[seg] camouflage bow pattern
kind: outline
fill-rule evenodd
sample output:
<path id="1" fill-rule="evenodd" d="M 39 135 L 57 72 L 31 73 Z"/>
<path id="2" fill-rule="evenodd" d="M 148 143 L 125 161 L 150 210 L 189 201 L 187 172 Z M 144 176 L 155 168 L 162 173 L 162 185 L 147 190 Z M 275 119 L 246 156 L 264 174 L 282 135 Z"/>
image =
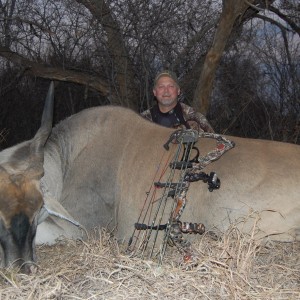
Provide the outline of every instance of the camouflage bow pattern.
<path id="1" fill-rule="evenodd" d="M 167 244 L 171 243 L 177 247 L 180 252 L 184 255 L 184 259 L 187 260 L 192 256 L 192 251 L 190 243 L 184 240 L 183 233 L 188 233 L 203 234 L 205 231 L 205 226 L 200 223 L 181 222 L 180 218 L 187 203 L 186 195 L 189 187 L 192 182 L 200 180 L 208 184 L 208 189 L 211 191 L 220 187 L 220 180 L 213 171 L 209 175 L 200 171 L 212 162 L 218 159 L 227 151 L 234 147 L 234 143 L 219 134 L 200 132 L 190 129 L 181 129 L 172 133 L 164 147 L 168 152 L 170 143 L 177 144 L 177 149 L 172 161 L 169 165 L 170 171 L 166 182 L 154 182 L 155 188 L 162 188 L 163 192 L 160 198 L 153 201 L 149 201 L 148 205 L 141 213 L 135 227 L 127 249 L 133 255 L 139 255 L 143 257 L 150 241 L 152 233 L 154 233 L 151 250 L 148 255 L 150 259 L 153 255 L 158 237 L 158 231 L 164 230 L 164 236 L 158 253 L 160 265 L 161 264 L 166 250 Z M 211 138 L 216 140 L 217 144 L 216 148 L 209 152 L 204 156 L 199 156 L 199 150 L 194 146 L 199 138 Z M 171 197 L 173 200 L 170 210 L 169 216 L 166 224 L 162 224 L 164 213 Z M 190 160 L 191 149 L 197 149 L 197 156 Z M 174 182 L 175 170 L 179 171 L 179 180 Z M 154 202 L 158 204 L 153 214 L 151 208 Z M 144 223 L 147 219 L 150 220 L 149 225 Z M 183 150 L 183 154 L 180 161 L 179 157 Z M 140 237 L 141 232 L 145 233 Z"/>

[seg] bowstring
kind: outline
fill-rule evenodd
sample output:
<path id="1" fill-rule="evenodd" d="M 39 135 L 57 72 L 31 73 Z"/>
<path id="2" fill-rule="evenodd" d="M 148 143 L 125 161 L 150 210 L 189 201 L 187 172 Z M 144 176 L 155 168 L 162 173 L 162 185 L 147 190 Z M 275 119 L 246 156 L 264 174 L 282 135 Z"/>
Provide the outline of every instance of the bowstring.
<path id="1" fill-rule="evenodd" d="M 144 217 L 142 221 L 143 222 L 144 222 L 148 214 L 148 221 L 150 221 L 150 219 L 152 211 L 153 203 L 157 201 L 154 201 L 156 193 L 158 187 L 155 186 L 154 183 L 156 179 L 165 156 L 167 152 L 165 150 L 162 154 L 152 181 L 147 193 L 146 192 L 146 197 L 144 201 L 143 206 L 139 215 L 137 223 L 138 222 L 140 222 L 143 213 L 144 213 Z M 161 173 L 159 177 L 158 176 L 159 180 L 163 177 L 168 167 L 172 154 L 170 151 L 166 161 L 164 165 Z M 136 237 L 135 237 L 136 229 L 134 229 L 133 233 L 130 239 L 131 241 L 135 238 L 135 241 L 133 245 L 132 249 L 135 249 L 138 241 L 140 237 L 140 233 L 139 229 Z M 147 202 L 149 202 L 147 207 L 145 212 L 144 212 Z M 127 249 L 128 251 L 131 244 L 132 242 L 131 242 Z M 151 197 L 150 201 L 148 201 L 149 199 L 149 195 L 151 195 Z M 150 215 L 149 212 L 149 207 L 151 206 L 150 211 Z M 154 187 L 154 192 L 153 190 Z"/>

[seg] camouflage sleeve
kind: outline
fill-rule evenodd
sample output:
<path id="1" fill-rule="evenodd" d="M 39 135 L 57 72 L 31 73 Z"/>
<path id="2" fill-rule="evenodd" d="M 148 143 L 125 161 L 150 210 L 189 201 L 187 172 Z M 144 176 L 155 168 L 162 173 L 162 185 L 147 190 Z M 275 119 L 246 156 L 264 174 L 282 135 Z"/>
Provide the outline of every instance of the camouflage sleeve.
<path id="1" fill-rule="evenodd" d="M 208 121 L 205 116 L 198 112 L 197 112 L 191 107 L 185 104 L 181 103 L 182 108 L 185 120 L 188 122 L 193 129 L 197 129 L 198 131 L 202 131 L 212 133 L 214 133 L 214 130 Z"/>
<path id="2" fill-rule="evenodd" d="M 152 117 L 151 114 L 150 109 L 143 111 L 140 115 L 146 119 L 150 121 L 152 121 Z"/>

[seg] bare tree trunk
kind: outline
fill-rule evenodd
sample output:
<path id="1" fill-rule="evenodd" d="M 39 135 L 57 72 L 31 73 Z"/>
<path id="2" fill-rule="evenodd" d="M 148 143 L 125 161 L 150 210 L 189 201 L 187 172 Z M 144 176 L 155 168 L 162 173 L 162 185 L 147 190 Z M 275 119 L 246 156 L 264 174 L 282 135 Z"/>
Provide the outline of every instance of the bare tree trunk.
<path id="1" fill-rule="evenodd" d="M 194 94 L 193 105 L 196 109 L 200 111 L 204 114 L 206 114 L 209 108 L 210 102 L 210 97 L 212 92 L 213 86 L 216 70 L 219 64 L 222 55 L 233 28 L 234 24 L 238 17 L 242 16 L 249 6 L 253 1 L 237 0 L 223 0 L 223 8 L 218 27 L 216 31 L 213 43 L 211 47 L 206 56 L 201 74 Z"/>
<path id="2" fill-rule="evenodd" d="M 138 92 L 135 85 L 134 74 L 134 68 L 128 53 L 121 33 L 121 29 L 113 17 L 109 7 L 104 0 L 77 0 L 77 2 L 82 4 L 91 11 L 94 17 L 100 21 L 107 34 L 107 43 L 116 74 L 116 80 L 119 94 L 117 98 L 111 99 L 112 104 L 122 105 L 137 110 L 138 106 Z"/>

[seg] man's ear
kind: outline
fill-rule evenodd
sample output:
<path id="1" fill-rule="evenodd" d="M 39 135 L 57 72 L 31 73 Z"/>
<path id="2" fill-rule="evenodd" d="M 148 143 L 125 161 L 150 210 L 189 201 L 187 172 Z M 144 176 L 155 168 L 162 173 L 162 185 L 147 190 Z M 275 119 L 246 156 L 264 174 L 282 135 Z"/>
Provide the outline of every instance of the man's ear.
<path id="1" fill-rule="evenodd" d="M 178 90 L 178 96 L 179 96 L 181 92 L 180 87 Z"/>
<path id="2" fill-rule="evenodd" d="M 157 90 L 153 89 L 153 93 L 156 98 L 156 91 Z"/>

